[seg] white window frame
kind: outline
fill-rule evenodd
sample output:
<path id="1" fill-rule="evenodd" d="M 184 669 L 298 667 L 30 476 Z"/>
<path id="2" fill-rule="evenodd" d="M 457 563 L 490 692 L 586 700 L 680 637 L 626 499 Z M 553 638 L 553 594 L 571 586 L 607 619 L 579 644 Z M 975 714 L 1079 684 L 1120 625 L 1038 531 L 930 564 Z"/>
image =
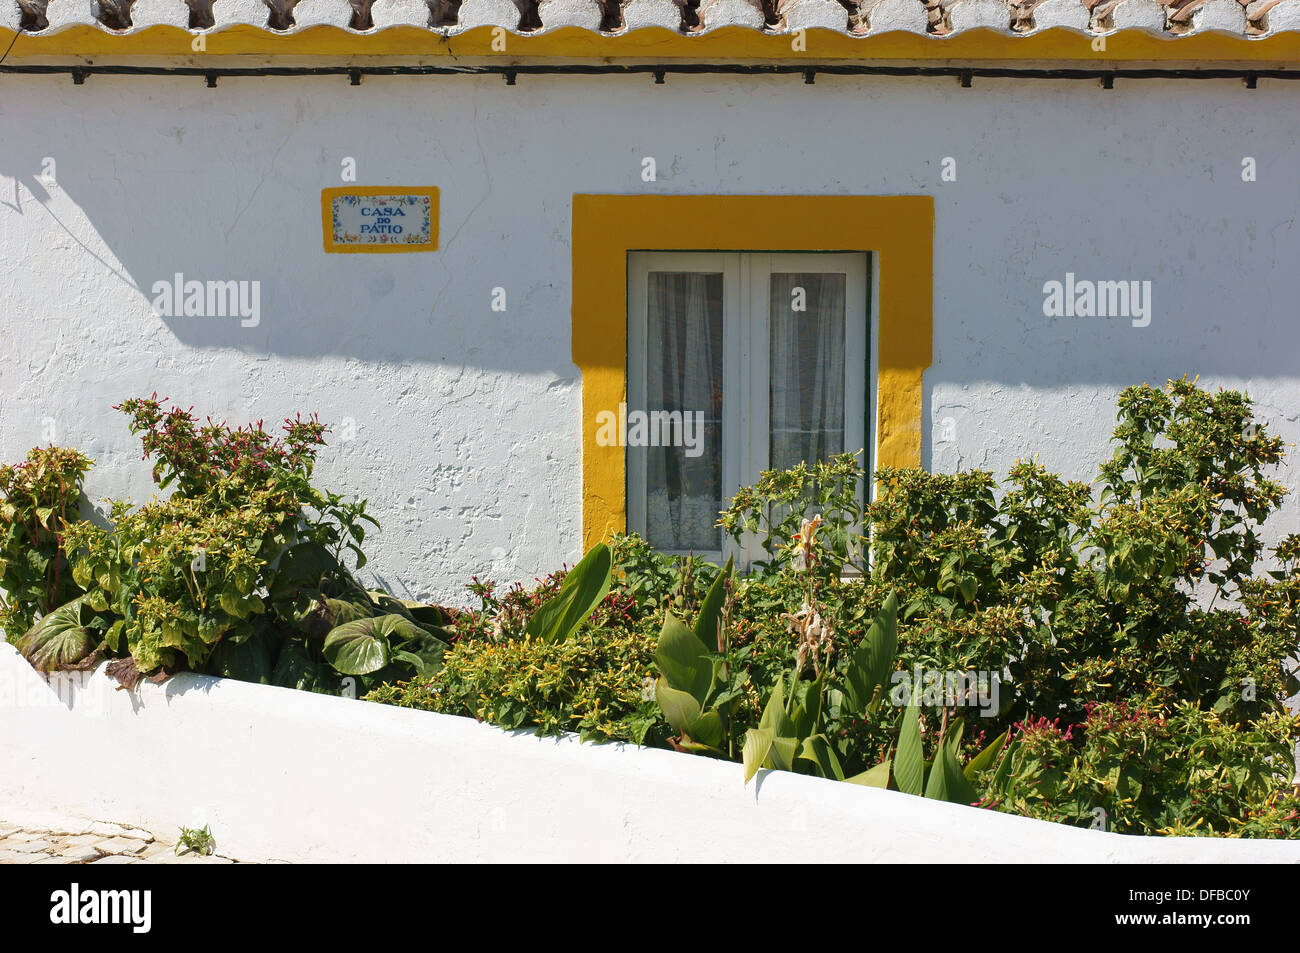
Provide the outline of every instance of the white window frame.
<path id="1" fill-rule="evenodd" d="M 670 252 L 638 251 L 628 253 L 627 378 L 627 409 L 646 408 L 647 392 L 648 274 L 652 271 L 719 273 L 723 274 L 723 364 L 722 479 L 724 500 L 742 486 L 753 484 L 768 465 L 770 438 L 770 282 L 772 273 L 840 273 L 846 275 L 845 368 L 845 452 L 865 450 L 875 459 L 875 327 L 867 312 L 874 312 L 871 263 L 866 252 Z M 627 447 L 627 525 L 629 532 L 646 533 L 647 454 L 638 448 Z M 722 551 L 698 551 L 694 554 L 718 563 L 732 556 L 742 569 L 766 555 L 756 539 L 746 537 L 739 546 L 724 532 Z M 871 364 L 867 362 L 870 341 Z"/>

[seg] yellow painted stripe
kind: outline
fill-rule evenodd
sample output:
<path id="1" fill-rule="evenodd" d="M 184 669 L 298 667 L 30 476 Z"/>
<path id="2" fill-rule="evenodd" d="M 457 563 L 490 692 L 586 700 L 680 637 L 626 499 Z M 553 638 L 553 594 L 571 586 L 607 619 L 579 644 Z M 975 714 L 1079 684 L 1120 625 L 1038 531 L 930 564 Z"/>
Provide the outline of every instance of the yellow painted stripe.
<path id="1" fill-rule="evenodd" d="M 1203 63 L 1231 61 L 1278 68 L 1300 63 L 1300 31 L 1259 38 L 1216 33 L 1161 37 L 1135 29 L 1107 36 L 1104 52 L 1093 50 L 1094 37 L 1058 27 L 1023 37 L 981 27 L 944 38 L 900 32 L 861 37 L 824 29 L 808 30 L 805 49 L 794 49 L 793 35 L 770 35 L 745 27 L 726 27 L 693 37 L 653 26 L 614 37 L 570 27 L 529 36 L 503 32 L 505 50 L 494 49 L 494 27 L 479 27 L 449 39 L 426 29 L 398 26 L 365 35 L 330 26 L 317 26 L 282 35 L 239 23 L 204 34 L 206 51 L 193 51 L 194 34 L 172 26 L 156 26 L 123 36 L 95 26 L 75 25 L 53 33 L 20 36 L 9 54 L 11 58 L 61 56 L 184 56 L 200 67 L 209 57 L 239 55 L 357 57 L 447 57 L 600 59 L 615 58 L 818 61 L 848 60 L 1085 61 L 1099 66 L 1118 61 Z M 14 32 L 0 27 L 0 48 L 8 46 Z"/>

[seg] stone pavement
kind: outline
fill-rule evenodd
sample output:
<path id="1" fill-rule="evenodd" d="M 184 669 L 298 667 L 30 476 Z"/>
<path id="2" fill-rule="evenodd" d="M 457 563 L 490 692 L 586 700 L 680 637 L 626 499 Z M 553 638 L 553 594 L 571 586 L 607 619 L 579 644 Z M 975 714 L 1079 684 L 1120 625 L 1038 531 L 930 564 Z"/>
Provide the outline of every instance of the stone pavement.
<path id="1" fill-rule="evenodd" d="M 64 822 L 47 822 L 37 825 L 21 825 L 0 820 L 0 864 L 54 864 L 203 863 L 230 864 L 238 861 L 217 854 L 202 856 L 189 851 L 176 855 L 173 841 L 169 842 L 145 830 L 112 823 L 71 820 Z"/>

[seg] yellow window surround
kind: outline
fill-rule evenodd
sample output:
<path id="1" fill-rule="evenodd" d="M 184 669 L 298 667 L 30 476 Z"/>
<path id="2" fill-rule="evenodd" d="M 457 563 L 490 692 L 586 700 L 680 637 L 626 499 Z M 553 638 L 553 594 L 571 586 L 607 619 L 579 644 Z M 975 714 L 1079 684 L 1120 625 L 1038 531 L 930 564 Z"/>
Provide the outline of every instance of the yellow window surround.
<path id="1" fill-rule="evenodd" d="M 572 206 L 572 356 L 582 375 L 582 494 L 584 546 L 589 546 L 626 527 L 625 452 L 622 447 L 597 445 L 598 413 L 616 409 L 626 396 L 627 328 L 627 253 L 633 250 L 679 251 L 704 250 L 864 251 L 872 254 L 877 286 L 876 329 L 876 466 L 920 466 L 924 372 L 931 362 L 934 203 L 931 196 L 634 195 L 576 194 Z"/>

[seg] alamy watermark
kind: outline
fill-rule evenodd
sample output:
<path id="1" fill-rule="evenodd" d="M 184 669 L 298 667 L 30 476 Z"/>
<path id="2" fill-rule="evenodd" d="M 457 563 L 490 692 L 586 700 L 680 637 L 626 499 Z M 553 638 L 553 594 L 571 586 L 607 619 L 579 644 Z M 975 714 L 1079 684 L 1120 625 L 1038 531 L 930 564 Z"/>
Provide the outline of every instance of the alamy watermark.
<path id="1" fill-rule="evenodd" d="M 152 285 L 153 298 L 152 307 L 155 314 L 161 317 L 241 317 L 241 327 L 257 327 L 260 323 L 260 280 L 186 280 L 182 272 L 177 272 L 171 280 L 161 279 Z"/>
<path id="2" fill-rule="evenodd" d="M 106 924 L 129 925 L 136 934 L 150 933 L 152 923 L 152 891 L 147 889 L 121 890 L 84 890 L 74 881 L 67 890 L 56 890 L 51 895 L 50 923 L 57 925 L 101 925 Z"/>
<path id="3" fill-rule="evenodd" d="M 1043 286 L 1043 314 L 1048 317 L 1129 317 L 1133 327 L 1147 327 L 1151 322 L 1152 282 L 1133 280 L 1106 281 L 1076 280 L 1074 272 L 1066 272 L 1065 281 L 1049 280 Z"/>
<path id="4" fill-rule="evenodd" d="M 915 702 L 926 707 L 977 707 L 981 717 L 993 717 L 999 713 L 999 691 L 1001 673 L 980 670 L 952 671 L 928 669 L 916 664 L 910 672 L 905 670 L 896 672 L 891 676 L 890 703 L 901 708 Z"/>
<path id="5" fill-rule="evenodd" d="M 603 447 L 684 447 L 686 457 L 695 458 L 703 455 L 704 415 L 702 411 L 628 410 L 626 403 L 620 403 L 617 411 L 603 410 L 596 414 L 596 443 Z"/>

